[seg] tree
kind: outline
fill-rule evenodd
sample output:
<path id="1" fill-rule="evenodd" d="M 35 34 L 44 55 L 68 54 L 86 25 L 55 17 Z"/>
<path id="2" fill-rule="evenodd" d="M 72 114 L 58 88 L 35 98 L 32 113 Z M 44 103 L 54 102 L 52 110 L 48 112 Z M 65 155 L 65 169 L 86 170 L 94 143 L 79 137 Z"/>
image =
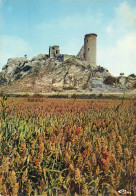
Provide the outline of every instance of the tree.
<path id="1" fill-rule="evenodd" d="M 125 74 L 122 72 L 121 71 L 120 76 L 123 76 Z"/>

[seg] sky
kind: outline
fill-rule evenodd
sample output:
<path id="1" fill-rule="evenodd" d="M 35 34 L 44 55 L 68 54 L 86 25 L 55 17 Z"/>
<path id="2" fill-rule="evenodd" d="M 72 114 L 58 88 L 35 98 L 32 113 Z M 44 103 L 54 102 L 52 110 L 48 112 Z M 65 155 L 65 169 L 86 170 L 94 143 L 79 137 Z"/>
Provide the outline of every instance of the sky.
<path id="1" fill-rule="evenodd" d="M 0 0 L 0 71 L 7 62 L 8 58 L 23 57 L 26 53 L 29 59 L 40 54 L 48 54 L 49 50 L 49 46 L 55 45 L 59 45 L 62 54 L 77 54 L 84 43 L 84 35 L 90 33 L 95 33 L 98 35 L 97 40 L 97 65 L 107 68 L 112 75 L 117 76 L 122 72 L 126 75 L 136 73 L 136 0 Z"/>

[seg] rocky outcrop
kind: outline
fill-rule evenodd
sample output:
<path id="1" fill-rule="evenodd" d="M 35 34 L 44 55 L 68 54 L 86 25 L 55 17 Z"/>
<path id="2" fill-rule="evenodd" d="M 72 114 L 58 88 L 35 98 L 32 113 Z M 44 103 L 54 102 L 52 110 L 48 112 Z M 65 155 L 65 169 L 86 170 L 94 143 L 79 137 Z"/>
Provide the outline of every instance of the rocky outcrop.
<path id="1" fill-rule="evenodd" d="M 136 84 L 136 75 L 134 74 L 130 74 L 132 75 L 127 76 L 129 77 L 121 76 L 118 78 L 119 82 L 118 82 L 120 87 L 124 88 L 129 89 L 135 88 Z"/>
<path id="2" fill-rule="evenodd" d="M 8 61 L 6 65 L 2 68 L 3 71 L 2 72 L 4 76 L 7 80 L 7 81 L 12 80 L 14 80 L 14 77 L 19 71 L 20 73 L 19 69 L 20 71 L 23 66 L 24 68 L 25 63 L 29 62 L 28 61 L 25 57 L 19 57 L 15 58 L 12 58 L 8 59 Z"/>
<path id="3" fill-rule="evenodd" d="M 109 70 L 99 66 L 90 66 L 86 61 L 81 58 L 70 55 L 60 55 L 55 58 L 51 58 L 46 54 L 41 54 L 35 57 L 30 60 L 24 57 L 19 58 L 9 59 L 7 63 L 3 68 L 1 75 L 4 79 L 4 80 L 0 80 L 0 82 L 3 81 L 2 86 L 7 83 L 7 86 L 2 88 L 10 93 L 16 93 L 20 91 L 25 93 L 30 92 L 38 93 L 57 92 L 66 92 L 70 91 L 75 92 L 96 92 L 123 91 L 125 87 L 128 90 L 132 89 L 136 81 L 136 76 L 133 74 L 127 77 L 123 76 L 117 77 L 115 81 L 118 81 L 110 85 L 103 83 L 107 77 L 112 75 L 107 71 Z M 80 54 L 82 54 L 82 49 Z"/>
<path id="4" fill-rule="evenodd" d="M 4 76 L 5 79 L 6 77 L 7 82 L 16 80 L 17 79 L 23 78 L 26 75 L 31 71 L 31 72 L 35 72 L 39 70 L 42 66 L 44 66 L 48 57 L 49 56 L 45 54 L 41 54 L 39 55 L 35 57 L 34 57 L 30 60 L 25 57 L 21 57 L 13 58 L 8 59 L 8 61 L 6 65 L 2 68 L 2 72 Z"/>

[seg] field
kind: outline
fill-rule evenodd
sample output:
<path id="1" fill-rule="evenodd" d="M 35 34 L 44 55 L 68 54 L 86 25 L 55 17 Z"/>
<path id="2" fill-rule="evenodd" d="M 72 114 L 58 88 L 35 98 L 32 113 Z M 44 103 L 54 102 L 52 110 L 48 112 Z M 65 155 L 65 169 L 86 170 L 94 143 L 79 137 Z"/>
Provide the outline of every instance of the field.
<path id="1" fill-rule="evenodd" d="M 124 195 L 134 195 L 136 192 L 135 188 L 136 168 L 136 139 L 135 114 L 136 102 L 134 99 L 128 100 L 88 99 L 64 99 L 42 98 L 29 97 L 23 98 L 14 98 L 10 97 L 6 100 L 4 96 L 1 100 L 0 112 L 1 110 L 0 121 L 0 195 L 22 195 L 72 195 L 117 196 L 124 188 Z"/>

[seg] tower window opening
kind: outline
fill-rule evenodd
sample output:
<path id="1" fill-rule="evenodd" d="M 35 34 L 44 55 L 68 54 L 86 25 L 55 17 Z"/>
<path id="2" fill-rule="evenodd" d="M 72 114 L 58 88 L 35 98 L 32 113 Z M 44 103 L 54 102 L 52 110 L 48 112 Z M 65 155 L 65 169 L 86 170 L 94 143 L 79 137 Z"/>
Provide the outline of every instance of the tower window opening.
<path id="1" fill-rule="evenodd" d="M 89 52 L 89 47 L 88 50 Z"/>

